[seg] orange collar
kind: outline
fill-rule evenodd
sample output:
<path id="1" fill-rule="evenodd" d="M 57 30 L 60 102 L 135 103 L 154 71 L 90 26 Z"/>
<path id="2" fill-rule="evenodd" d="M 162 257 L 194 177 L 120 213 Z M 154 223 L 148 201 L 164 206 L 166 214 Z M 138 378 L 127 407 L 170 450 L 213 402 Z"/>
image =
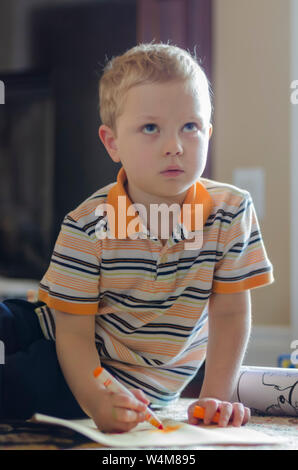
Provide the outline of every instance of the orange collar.
<path id="1" fill-rule="evenodd" d="M 122 166 L 117 175 L 117 182 L 109 191 L 107 199 L 107 204 L 113 207 L 113 216 L 107 210 L 109 226 L 112 233 L 115 233 L 115 238 L 120 239 L 126 238 L 132 234 L 143 232 L 142 228 L 143 222 L 137 214 L 137 208 L 133 207 L 132 211 L 133 215 L 128 215 L 128 208 L 134 205 L 128 196 L 124 186 L 127 179 L 126 172 Z M 189 189 L 183 202 L 182 210 L 179 215 L 179 223 L 185 227 L 187 231 L 195 231 L 195 223 L 196 205 L 202 205 L 203 214 L 202 215 L 204 226 L 211 212 L 213 204 L 212 198 L 202 183 L 196 181 Z M 191 216 L 187 215 L 185 223 L 183 224 L 183 208 L 187 203 Z"/>

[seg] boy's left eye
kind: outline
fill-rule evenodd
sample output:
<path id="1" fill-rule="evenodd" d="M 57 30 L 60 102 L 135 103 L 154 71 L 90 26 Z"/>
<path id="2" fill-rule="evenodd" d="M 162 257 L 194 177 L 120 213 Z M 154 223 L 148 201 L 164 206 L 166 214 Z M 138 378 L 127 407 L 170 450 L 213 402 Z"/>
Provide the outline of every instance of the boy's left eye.
<path id="1" fill-rule="evenodd" d="M 147 134 L 153 134 L 155 131 L 157 126 L 155 124 L 149 123 L 151 124 L 145 124 L 147 125 L 143 126 L 143 131 Z"/>
<path id="2" fill-rule="evenodd" d="M 185 127 L 187 131 L 191 132 L 198 129 L 198 127 L 196 123 L 192 122 L 188 123 L 186 123 L 184 127 L 184 129 Z"/>

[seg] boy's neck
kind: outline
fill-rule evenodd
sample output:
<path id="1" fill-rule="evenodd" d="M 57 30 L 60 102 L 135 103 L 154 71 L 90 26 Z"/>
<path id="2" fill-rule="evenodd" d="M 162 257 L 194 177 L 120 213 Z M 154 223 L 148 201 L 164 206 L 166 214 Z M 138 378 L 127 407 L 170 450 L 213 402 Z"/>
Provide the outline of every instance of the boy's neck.
<path id="1" fill-rule="evenodd" d="M 158 237 L 164 246 L 168 240 L 172 233 L 173 229 L 173 214 L 171 210 L 169 213 L 169 222 L 168 220 L 169 227 L 168 231 L 169 237 L 167 238 L 161 238 L 161 226 L 162 228 L 161 221 L 161 215 L 162 214 L 158 213 L 158 220 L 154 221 L 152 225 L 150 225 L 150 215 L 151 207 L 154 205 L 166 204 L 169 207 L 176 202 L 171 201 L 171 202 L 167 201 L 167 202 L 158 200 L 158 202 L 153 202 L 147 203 L 141 202 L 141 204 L 145 207 L 147 216 L 147 221 L 142 219 L 147 228 L 149 232 Z M 126 192 L 133 204 L 140 203 L 139 201 L 135 201 L 131 196 L 128 189 L 128 182 L 126 179 L 124 186 Z M 183 203 L 179 203 L 181 209 L 182 204 Z M 185 195 L 182 199 L 184 200 Z"/>

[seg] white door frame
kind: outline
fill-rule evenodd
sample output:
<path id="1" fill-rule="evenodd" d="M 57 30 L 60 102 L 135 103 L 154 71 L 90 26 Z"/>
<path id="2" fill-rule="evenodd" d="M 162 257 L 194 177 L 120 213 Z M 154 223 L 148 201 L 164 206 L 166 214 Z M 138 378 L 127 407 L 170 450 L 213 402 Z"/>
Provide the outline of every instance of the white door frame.
<path id="1" fill-rule="evenodd" d="M 290 101 L 291 125 L 291 183 L 290 191 L 291 205 L 291 218 L 290 227 L 291 243 L 290 247 L 291 279 L 291 331 L 292 339 L 298 340 L 298 104 L 294 104 Z M 298 0 L 291 0 L 290 20 L 291 22 L 291 65 L 290 76 L 291 82 L 298 79 Z M 290 88 L 290 92 L 294 91 Z"/>

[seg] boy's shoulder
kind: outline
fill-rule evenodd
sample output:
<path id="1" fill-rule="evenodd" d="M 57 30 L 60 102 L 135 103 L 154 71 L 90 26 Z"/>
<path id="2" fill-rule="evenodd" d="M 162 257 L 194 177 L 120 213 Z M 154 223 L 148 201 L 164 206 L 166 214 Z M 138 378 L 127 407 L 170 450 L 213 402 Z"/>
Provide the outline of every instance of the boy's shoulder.
<path id="1" fill-rule="evenodd" d="M 77 222 L 81 225 L 85 226 L 90 223 L 98 219 L 98 215 L 96 215 L 96 208 L 107 201 L 108 194 L 110 190 L 117 182 L 113 182 L 97 190 L 88 197 L 75 208 L 69 212 L 66 216 Z"/>
<path id="2" fill-rule="evenodd" d="M 200 181 L 206 189 L 211 197 L 213 201 L 215 209 L 224 206 L 238 207 L 246 201 L 251 199 L 250 193 L 246 190 L 240 188 L 234 185 L 206 178 L 200 178 Z"/>

